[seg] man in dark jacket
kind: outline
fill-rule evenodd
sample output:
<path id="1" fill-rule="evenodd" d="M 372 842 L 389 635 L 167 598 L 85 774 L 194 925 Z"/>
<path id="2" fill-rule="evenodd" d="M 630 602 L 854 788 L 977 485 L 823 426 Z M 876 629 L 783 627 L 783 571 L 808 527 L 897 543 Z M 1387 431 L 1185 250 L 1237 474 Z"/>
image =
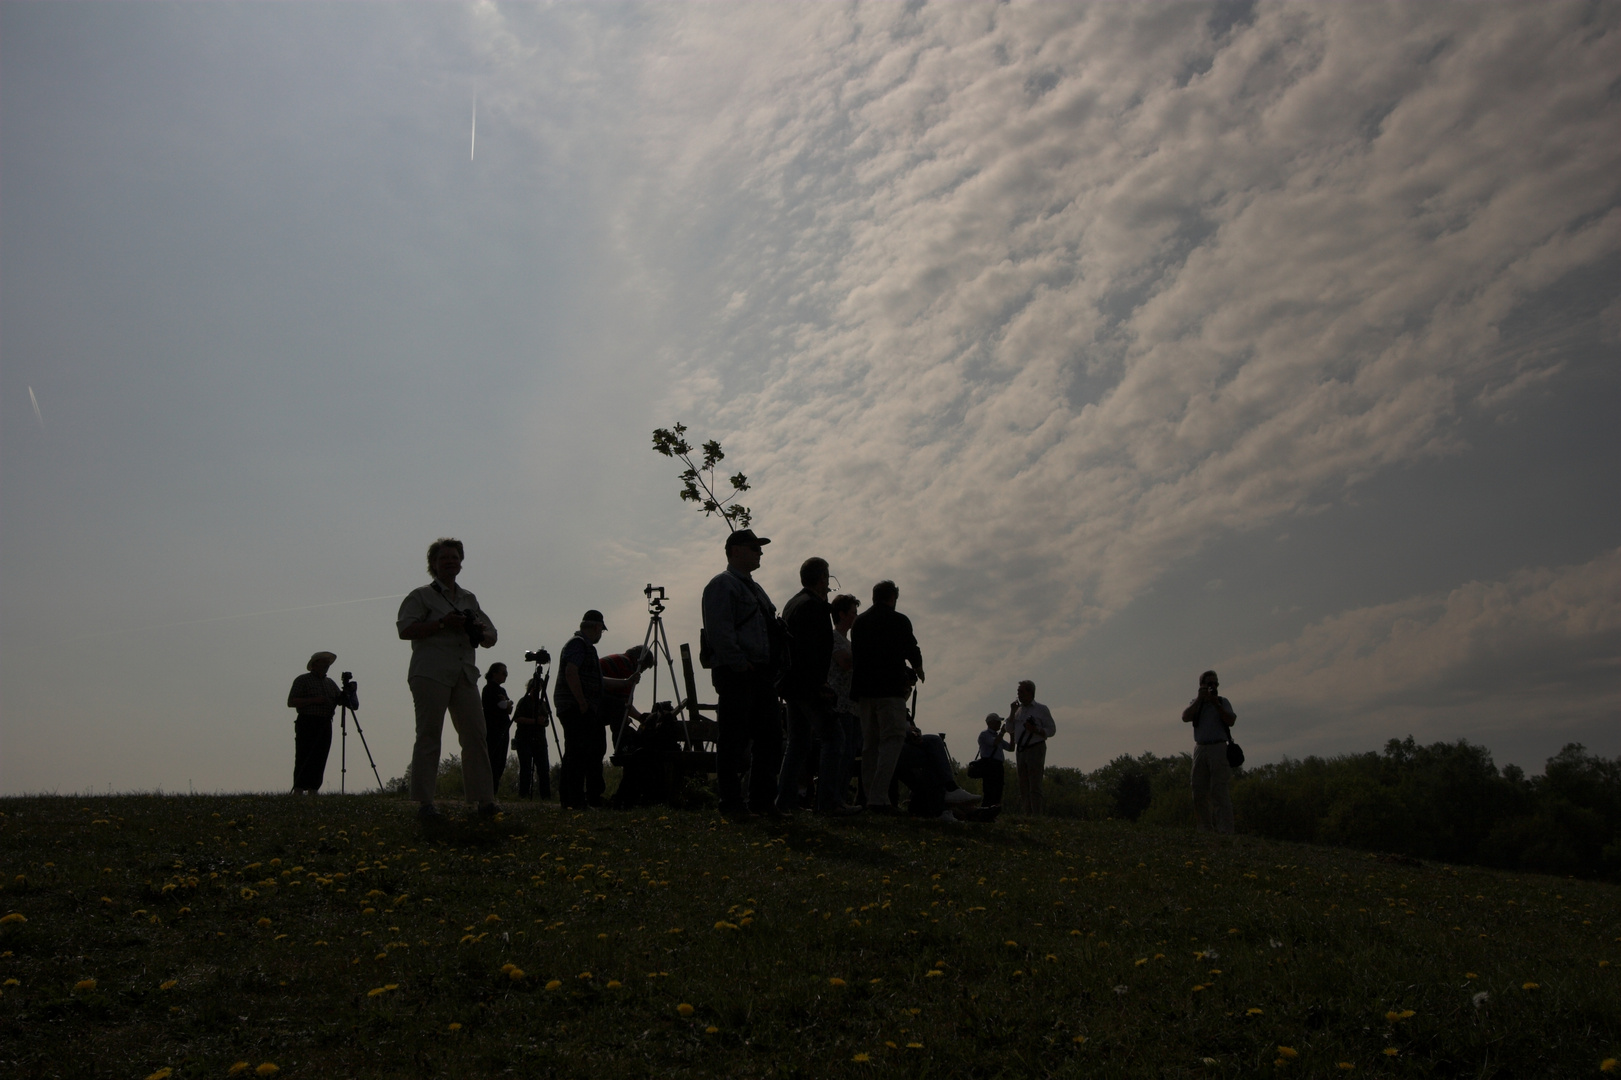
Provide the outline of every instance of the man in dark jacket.
<path id="1" fill-rule="evenodd" d="M 914 684 L 924 678 L 922 658 L 909 619 L 895 610 L 899 592 L 894 582 L 885 580 L 872 587 L 873 606 L 857 618 L 851 631 L 854 666 L 851 697 L 856 700 L 863 731 L 862 778 L 869 812 L 895 813 L 887 795 L 910 725 L 905 702 Z"/>
<path id="2" fill-rule="evenodd" d="M 801 591 L 787 602 L 783 615 L 791 642 L 791 665 L 779 686 L 787 708 L 788 738 L 778 785 L 777 810 L 788 815 L 797 809 L 799 779 L 814 744 L 820 739 L 816 810 L 823 814 L 833 814 L 838 806 L 833 778 L 837 773 L 842 747 L 841 728 L 832 709 L 834 695 L 827 682 L 834 644 L 831 611 L 827 598 L 830 591 L 830 571 L 828 561 L 815 557 L 805 560 L 800 569 Z"/>

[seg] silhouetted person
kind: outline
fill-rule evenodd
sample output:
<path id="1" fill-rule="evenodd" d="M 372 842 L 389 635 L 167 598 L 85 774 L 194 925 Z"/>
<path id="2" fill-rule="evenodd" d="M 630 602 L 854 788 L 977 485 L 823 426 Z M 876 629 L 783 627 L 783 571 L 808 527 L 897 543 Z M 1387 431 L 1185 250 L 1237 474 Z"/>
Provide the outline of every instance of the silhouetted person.
<path id="1" fill-rule="evenodd" d="M 805 560 L 800 569 L 801 591 L 789 600 L 782 611 L 792 644 L 791 664 L 779 687 L 787 709 L 788 730 L 787 745 L 778 782 L 777 809 L 784 814 L 797 810 L 799 780 L 814 746 L 820 742 L 816 811 L 826 814 L 835 812 L 837 805 L 832 779 L 839 766 L 842 732 L 833 707 L 837 696 L 827 683 L 835 642 L 828 595 L 830 591 L 830 574 L 828 561 L 815 557 Z"/>
<path id="2" fill-rule="evenodd" d="M 549 799 L 551 795 L 549 755 L 545 738 L 547 722 L 540 703 L 540 679 L 532 677 L 524 695 L 519 699 L 514 712 L 514 730 L 512 745 L 518 757 L 518 794 L 520 798 L 528 798 L 537 791 L 540 798 Z"/>
<path id="3" fill-rule="evenodd" d="M 603 709 L 603 679 L 596 647 L 606 627 L 601 612 L 591 609 L 582 616 L 578 631 L 564 646 L 559 657 L 560 676 L 554 698 L 556 713 L 564 734 L 564 748 L 561 766 L 559 800 L 564 809 L 578 809 L 602 805 L 604 792 L 603 761 L 606 751 Z"/>
<path id="4" fill-rule="evenodd" d="M 920 651 L 909 619 L 895 610 L 899 592 L 894 582 L 885 580 L 873 586 L 873 607 L 856 618 L 852 626 L 853 673 L 852 698 L 856 701 L 863 731 L 862 774 L 868 810 L 877 813 L 895 813 L 889 801 L 889 787 L 910 726 L 905 701 L 915 683 L 925 678 Z"/>
<path id="5" fill-rule="evenodd" d="M 1013 742 L 1002 732 L 1003 716 L 993 712 L 985 717 L 985 730 L 979 734 L 976 760 L 983 761 L 982 790 L 982 807 L 1002 806 L 1005 784 L 1005 751 L 1015 749 Z"/>
<path id="6" fill-rule="evenodd" d="M 399 609 L 396 625 L 399 637 L 413 644 L 408 678 L 416 714 L 416 739 L 413 753 L 411 794 L 425 820 L 444 816 L 434 805 L 444 717 L 448 708 L 460 745 L 466 799 L 478 805 L 480 815 L 493 816 L 497 811 L 490 771 L 485 725 L 477 683 L 476 646 L 491 647 L 497 642 L 497 631 L 472 593 L 456 585 L 465 555 L 462 542 L 444 536 L 428 546 L 427 561 L 432 581 L 408 594 Z"/>
<path id="7" fill-rule="evenodd" d="M 833 790 L 835 812 L 847 809 L 858 811 L 861 807 L 851 807 L 844 801 L 856 757 L 861 751 L 862 735 L 856 705 L 850 696 L 853 679 L 853 651 L 848 635 L 857 616 L 860 602 L 854 595 L 842 594 L 833 599 L 830 606 L 833 622 L 833 648 L 827 682 L 835 697 L 834 711 L 841 729 L 841 746 L 838 764 L 832 776 L 824 775 L 818 778 L 818 794 L 825 783 Z"/>
<path id="8" fill-rule="evenodd" d="M 307 673 L 296 678 L 290 690 L 286 705 L 297 710 L 295 717 L 295 761 L 293 793 L 315 795 L 323 784 L 325 768 L 332 739 L 332 720 L 341 696 L 341 689 L 326 674 L 337 658 L 333 652 L 321 651 L 312 655 L 307 663 Z"/>
<path id="9" fill-rule="evenodd" d="M 1011 705 L 1005 728 L 1009 732 L 1016 751 L 1016 769 L 1019 787 L 1021 813 L 1038 816 L 1043 810 L 1042 788 L 1047 740 L 1055 734 L 1056 726 L 1048 707 L 1034 700 L 1035 683 L 1024 679 L 1017 686 L 1016 699 Z"/>
<path id="10" fill-rule="evenodd" d="M 616 747 L 626 718 L 641 720 L 644 714 L 634 707 L 634 690 L 642 672 L 652 667 L 655 659 L 652 649 L 637 644 L 621 653 L 600 657 L 600 666 L 605 682 L 603 701 L 604 722 L 608 726 L 610 739 Z M 624 689 L 613 689 L 621 684 Z"/>
<path id="11" fill-rule="evenodd" d="M 732 532 L 726 542 L 727 569 L 710 580 L 703 593 L 702 606 L 704 639 L 700 657 L 707 659 L 717 696 L 717 782 L 721 812 L 735 817 L 755 813 L 774 813 L 781 756 L 781 714 L 773 681 L 770 628 L 777 611 L 763 588 L 751 576 L 762 560 L 762 548 L 771 541 L 745 529 Z M 740 780 L 746 767 L 750 777 L 750 790 L 746 801 Z"/>
<path id="12" fill-rule="evenodd" d="M 486 683 L 481 696 L 482 709 L 486 727 L 486 736 L 494 791 L 498 791 L 507 762 L 513 704 L 503 686 L 508 677 L 508 669 L 504 663 L 496 662 L 489 667 L 485 676 Z"/>
<path id="13" fill-rule="evenodd" d="M 1182 721 L 1193 725 L 1196 746 L 1193 757 L 1191 787 L 1196 820 L 1199 828 L 1229 835 L 1234 831 L 1233 811 L 1231 800 L 1231 772 L 1228 762 L 1226 745 L 1230 737 L 1230 728 L 1236 721 L 1236 714 L 1228 700 L 1218 695 L 1219 681 L 1216 671 L 1205 671 L 1200 677 L 1198 694 L 1183 712 Z"/>

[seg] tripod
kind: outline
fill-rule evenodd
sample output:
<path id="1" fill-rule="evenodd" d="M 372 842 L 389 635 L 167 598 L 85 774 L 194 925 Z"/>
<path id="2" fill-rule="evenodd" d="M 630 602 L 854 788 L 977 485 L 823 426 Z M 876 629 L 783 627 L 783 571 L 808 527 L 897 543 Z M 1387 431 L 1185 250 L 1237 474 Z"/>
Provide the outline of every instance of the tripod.
<path id="1" fill-rule="evenodd" d="M 550 673 L 546 667 L 552 662 L 549 652 L 543 648 L 525 653 L 525 659 L 535 663 L 535 672 L 525 696 L 533 696 L 537 702 L 536 715 L 539 723 L 550 728 L 559 763 L 563 753 L 547 692 Z"/>
<path id="2" fill-rule="evenodd" d="M 340 713 L 341 740 L 340 747 L 340 794 L 346 793 L 346 749 L 348 720 L 352 718 L 381 792 L 384 788 L 371 754 L 358 718 L 358 690 L 350 672 L 343 672 L 342 705 Z"/>
<path id="3" fill-rule="evenodd" d="M 650 620 L 644 637 L 642 664 L 652 668 L 652 706 L 656 707 L 658 703 L 659 658 L 662 654 L 673 692 L 678 687 L 673 660 L 662 618 L 666 605 L 665 587 L 647 584 L 643 595 L 647 597 Z M 615 734 L 614 746 L 616 753 L 629 723 L 622 720 Z M 681 715 L 687 703 L 683 701 L 676 706 L 676 715 Z M 684 717 L 681 722 L 684 729 L 688 722 Z"/>

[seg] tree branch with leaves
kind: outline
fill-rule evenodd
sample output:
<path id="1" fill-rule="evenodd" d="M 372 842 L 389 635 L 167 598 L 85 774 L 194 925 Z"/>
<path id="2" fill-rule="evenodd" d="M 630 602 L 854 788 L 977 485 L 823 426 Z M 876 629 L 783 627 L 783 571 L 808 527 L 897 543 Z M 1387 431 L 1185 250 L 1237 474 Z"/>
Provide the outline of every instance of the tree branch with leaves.
<path id="1" fill-rule="evenodd" d="M 653 449 L 662 455 L 679 461 L 686 467 L 679 477 L 682 484 L 680 496 L 683 500 L 696 503 L 705 516 L 719 515 L 727 526 L 729 532 L 748 527 L 751 522 L 751 513 L 748 507 L 736 502 L 737 498 L 750 488 L 747 476 L 740 472 L 724 478 L 732 490 L 722 497 L 717 480 L 717 466 L 726 457 L 718 440 L 709 440 L 696 447 L 685 438 L 687 427 L 678 422 L 671 429 L 659 428 L 654 430 L 652 437 Z M 701 449 L 701 458 L 693 458 Z"/>

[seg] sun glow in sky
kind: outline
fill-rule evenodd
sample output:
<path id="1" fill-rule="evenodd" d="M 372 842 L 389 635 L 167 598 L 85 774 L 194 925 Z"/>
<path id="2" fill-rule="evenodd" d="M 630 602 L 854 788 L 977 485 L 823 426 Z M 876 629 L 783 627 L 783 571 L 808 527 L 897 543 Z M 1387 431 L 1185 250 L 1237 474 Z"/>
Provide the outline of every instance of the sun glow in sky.
<path id="1" fill-rule="evenodd" d="M 1391 737 L 1474 741 L 1534 771 L 1567 741 L 1621 754 L 1621 438 L 1621 150 L 1615 70 L 1621 3 L 1564 4 L 56 5 L 0 6 L 0 676 L 0 791 L 285 789 L 292 761 L 287 686 L 319 648 L 360 679 L 365 729 L 385 778 L 404 772 L 412 721 L 392 598 L 423 582 L 423 550 L 441 533 L 467 541 L 464 576 L 503 633 L 487 662 L 562 643 L 587 606 L 606 611 L 612 650 L 642 641 L 646 582 L 668 587 L 671 641 L 696 641 L 698 591 L 721 566 L 723 529 L 677 500 L 676 470 L 650 450 L 650 430 L 683 420 L 751 477 L 756 530 L 774 539 L 759 578 L 781 605 L 805 556 L 825 556 L 847 592 L 893 577 L 928 661 L 919 719 L 966 760 L 981 718 L 1028 676 L 1059 722 L 1051 762 L 1093 768 L 1119 753 L 1185 749 L 1179 714 L 1205 667 L 1220 670 L 1250 761 L 1374 749 Z"/>

